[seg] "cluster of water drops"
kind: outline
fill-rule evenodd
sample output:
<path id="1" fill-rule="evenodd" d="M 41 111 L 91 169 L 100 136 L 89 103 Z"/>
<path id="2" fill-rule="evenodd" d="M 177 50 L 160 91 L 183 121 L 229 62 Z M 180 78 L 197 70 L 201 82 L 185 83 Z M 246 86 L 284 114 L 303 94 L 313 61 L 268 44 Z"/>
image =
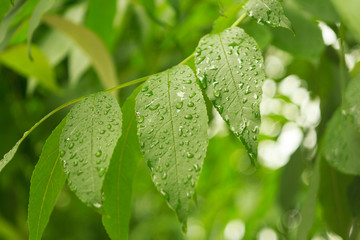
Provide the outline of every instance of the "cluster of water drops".
<path id="1" fill-rule="evenodd" d="M 138 132 L 141 148 L 148 166 L 151 171 L 153 181 L 161 193 L 171 206 L 175 209 L 179 206 L 187 206 L 182 199 L 189 199 L 193 196 L 193 191 L 200 173 L 202 162 L 205 155 L 207 144 L 207 117 L 205 104 L 200 89 L 197 85 L 193 72 L 186 66 L 178 66 L 154 77 L 149 79 L 138 96 L 136 105 L 138 128 Z"/>
<path id="2" fill-rule="evenodd" d="M 260 120 L 259 106 L 261 99 L 262 92 L 261 88 L 264 78 L 263 61 L 261 53 L 254 39 L 249 36 L 240 28 L 229 28 L 222 33 L 205 36 L 200 42 L 195 53 L 195 62 L 197 70 L 197 76 L 202 86 L 218 111 L 234 132 L 251 152 L 256 152 L 256 144 Z"/>
<path id="3" fill-rule="evenodd" d="M 86 198 L 95 193 L 101 194 L 102 180 L 106 172 L 109 162 L 111 154 L 120 135 L 121 131 L 121 112 L 119 107 L 115 98 L 110 95 L 103 93 L 97 93 L 80 102 L 72 108 L 67 118 L 67 122 L 63 130 L 60 142 L 60 156 L 62 160 L 64 169 L 67 175 L 70 188 L 79 195 L 85 195 Z"/>

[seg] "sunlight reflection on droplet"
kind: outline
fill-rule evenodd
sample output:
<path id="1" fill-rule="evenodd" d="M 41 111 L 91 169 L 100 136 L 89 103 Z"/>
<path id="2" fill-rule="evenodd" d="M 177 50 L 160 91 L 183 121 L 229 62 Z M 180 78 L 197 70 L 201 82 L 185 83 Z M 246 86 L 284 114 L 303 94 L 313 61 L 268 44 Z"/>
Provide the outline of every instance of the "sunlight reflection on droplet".
<path id="1" fill-rule="evenodd" d="M 240 240 L 244 237 L 245 231 L 245 225 L 242 220 L 236 219 L 238 220 L 233 220 L 228 223 L 225 228 L 224 233 L 224 238 L 227 240 Z"/>
<path id="2" fill-rule="evenodd" d="M 264 228 L 258 233 L 257 238 L 257 240 L 277 240 L 278 238 L 276 232 L 270 228 Z"/>

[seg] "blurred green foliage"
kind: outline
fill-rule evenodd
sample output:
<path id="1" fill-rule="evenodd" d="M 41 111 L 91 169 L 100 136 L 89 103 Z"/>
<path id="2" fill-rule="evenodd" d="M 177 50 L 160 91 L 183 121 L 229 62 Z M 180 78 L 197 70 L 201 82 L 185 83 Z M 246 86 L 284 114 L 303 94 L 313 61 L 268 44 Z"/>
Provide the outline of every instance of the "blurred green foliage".
<path id="1" fill-rule="evenodd" d="M 302 224 L 314 218 L 309 237 L 319 239 L 335 239 L 335 233 L 345 239 L 359 239 L 359 178 L 341 172 L 327 162 L 333 160 L 338 164 L 342 159 L 324 159 L 330 156 L 317 150 L 329 147 L 322 140 L 327 124 L 346 96 L 358 99 L 359 91 L 350 90 L 345 95 L 345 87 L 353 75 L 357 77 L 360 64 L 359 25 L 358 19 L 359 1 L 317 0 L 287 0 L 282 2 L 285 13 L 292 24 L 295 34 L 285 29 L 274 29 L 257 23 L 248 16 L 240 25 L 255 39 L 262 50 L 268 79 L 265 83 L 259 149 L 259 163 L 252 165 L 242 144 L 230 133 L 214 111 L 209 107 L 210 126 L 209 130 L 210 142 L 189 216 L 188 232 L 183 234 L 177 219 L 153 184 L 146 164 L 141 160 L 134 177 L 129 239 L 297 239 L 299 229 L 305 229 Z M 212 31 L 215 20 L 231 19 L 244 1 L 238 0 L 110 0 L 55 1 L 49 12 L 67 19 L 84 31 L 95 35 L 95 40 L 84 37 L 79 30 L 70 35 L 42 23 L 33 35 L 32 63 L 25 48 L 31 14 L 39 0 L 15 0 L 12 6 L 8 0 L 0 0 L 0 108 L 0 154 L 6 153 L 31 126 L 53 109 L 67 101 L 102 90 L 114 83 L 105 76 L 115 79 L 118 84 L 162 71 L 179 63 L 193 52 L 202 36 Z M 0 173 L 0 239 L 28 239 L 27 212 L 31 176 L 47 137 L 65 115 L 66 111 L 61 111 L 38 127 L 24 142 L 12 162 Z M 109 239 L 101 223 L 101 215 L 86 206 L 65 186 L 62 190 L 42 239 Z M 336 149 L 342 139 L 335 123 L 330 125 L 332 148 Z M 300 137 L 298 143 L 286 145 L 286 129 L 294 130 Z M 117 91 L 121 106 L 136 87 L 132 86 Z M 357 142 L 351 142 L 338 152 L 348 147 L 353 155 L 344 160 L 356 161 Z M 349 112 L 354 109 L 353 116 L 359 116 L 357 102 L 347 99 L 350 105 L 343 107 Z M 279 156 L 267 149 L 282 146 L 285 155 Z M 100 55 L 112 62 L 98 61 L 98 43 L 104 47 Z M 352 119 L 356 126 L 351 130 L 358 140 L 358 119 Z M 314 211 L 302 211 L 303 206 L 314 206 Z M 315 157 L 319 162 L 319 175 L 315 171 Z M 313 191 L 308 192 L 310 183 L 317 183 Z M 113 71 L 109 64 L 114 64 L 114 76 L 106 70 Z M 275 163 L 269 163 L 272 153 Z M 316 202 L 317 188 L 320 201 Z"/>

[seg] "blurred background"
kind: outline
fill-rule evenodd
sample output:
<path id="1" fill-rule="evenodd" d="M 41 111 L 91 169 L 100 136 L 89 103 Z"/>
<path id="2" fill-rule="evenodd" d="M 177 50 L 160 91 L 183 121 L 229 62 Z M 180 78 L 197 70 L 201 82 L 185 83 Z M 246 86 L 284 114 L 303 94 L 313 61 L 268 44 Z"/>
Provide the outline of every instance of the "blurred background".
<path id="1" fill-rule="evenodd" d="M 132 214 L 128 239 L 197 239 L 224 239 L 228 240 L 255 239 L 263 240 L 294 239 L 302 217 L 300 210 L 306 197 L 310 180 L 313 173 L 313 162 L 318 146 L 318 140 L 324 130 L 323 120 L 327 121 L 340 103 L 339 84 L 339 16 L 328 0 L 285 0 L 283 4 L 285 13 L 292 23 L 296 35 L 285 29 L 275 29 L 257 24 L 254 20 L 247 18 L 241 24 L 247 33 L 255 38 L 263 52 L 267 78 L 264 84 L 261 108 L 262 121 L 258 146 L 259 159 L 255 166 L 251 163 L 242 144 L 232 134 L 216 111 L 208 104 L 210 144 L 196 191 L 196 198 L 191 205 L 187 233 L 183 234 L 176 217 L 154 186 L 145 162 L 140 162 L 134 182 Z M 226 11 L 241 1 L 231 0 L 92 0 L 84 1 L 58 0 L 50 11 L 94 33 L 101 40 L 114 63 L 118 84 L 162 71 L 179 63 L 193 52 L 202 36 L 211 32 L 214 22 L 219 16 L 226 16 Z M 5 154 L 29 128 L 51 110 L 68 101 L 107 88 L 108 84 L 98 73 L 91 57 L 72 37 L 42 23 L 34 34 L 32 52 L 35 63 L 29 61 L 26 46 L 26 36 L 34 1 L 28 0 L 27 10 L 11 23 L 12 34 L 7 37 L 0 46 L 0 154 Z M 27 210 L 31 175 L 47 136 L 67 113 L 63 110 L 38 127 L 25 141 L 12 161 L 0 174 L 0 239 L 28 239 Z M 42 239 L 109 239 L 101 223 L 101 215 L 88 208 L 78 200 L 68 187 L 64 187 Z M 318 204 L 314 225 L 311 230 L 312 240 L 342 239 L 329 230 L 324 222 L 322 212 L 326 210 L 327 205 Z M 347 35 L 346 66 L 355 75 L 360 64 L 360 47 L 352 36 Z M 136 86 L 120 89 L 118 102 L 123 103 Z M 51 83 L 41 80 L 44 74 Z M 21 5 L 24 1 L 15 1 L 15 6 Z M 27 66 L 36 70 L 26 71 Z"/>

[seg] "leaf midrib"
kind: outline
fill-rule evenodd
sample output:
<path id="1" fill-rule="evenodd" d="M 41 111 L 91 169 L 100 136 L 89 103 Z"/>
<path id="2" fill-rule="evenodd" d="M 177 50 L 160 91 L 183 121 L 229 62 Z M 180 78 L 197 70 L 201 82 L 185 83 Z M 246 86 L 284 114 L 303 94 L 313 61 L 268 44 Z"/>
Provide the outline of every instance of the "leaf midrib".
<path id="1" fill-rule="evenodd" d="M 94 173 L 94 169 L 97 170 L 94 168 L 93 159 L 93 154 L 94 136 L 94 125 L 95 111 L 95 107 L 96 95 L 94 95 L 93 104 L 92 112 L 91 127 L 91 144 L 90 149 L 91 149 L 90 153 L 91 155 L 90 157 L 91 171 Z M 95 184 L 94 177 L 95 175 L 93 174 L 91 174 L 92 186 L 93 191 L 95 192 Z M 96 171 L 95 173 L 96 175 Z"/>
<path id="2" fill-rule="evenodd" d="M 40 209 L 39 216 L 37 223 L 36 234 L 36 239 L 38 239 L 39 231 L 40 221 L 42 214 L 43 207 L 44 205 L 45 199 L 47 195 L 48 188 L 55 169 L 57 165 L 60 156 L 57 153 L 57 157 L 54 165 L 50 173 L 49 181 L 47 183 L 44 194 L 41 205 Z M 50 156 L 55 153 L 59 149 L 55 149 L 49 156 Z"/>
<path id="3" fill-rule="evenodd" d="M 180 191 L 179 186 L 178 169 L 178 165 L 177 152 L 175 138 L 175 131 L 173 122 L 173 118 L 172 114 L 173 114 L 171 105 L 171 101 L 170 84 L 170 70 L 167 70 L 168 90 L 168 96 L 169 102 L 168 100 L 170 112 L 170 120 L 172 128 L 172 138 L 174 147 L 175 159 L 175 168 L 176 174 L 177 192 L 178 198 L 180 206 L 178 207 L 182 208 L 181 207 Z"/>
<path id="4" fill-rule="evenodd" d="M 230 63 L 229 62 L 228 57 L 225 50 L 222 39 L 221 38 L 221 34 L 217 34 L 219 38 L 219 41 L 223 51 L 224 57 L 225 55 L 226 63 L 227 65 L 231 76 L 232 82 L 236 90 L 236 95 L 240 103 L 241 99 L 239 95 L 239 90 L 235 82 L 235 80 Z M 249 152 L 252 152 L 251 148 L 248 146 L 244 138 L 240 135 L 239 136 L 241 141 L 245 147 Z"/>

